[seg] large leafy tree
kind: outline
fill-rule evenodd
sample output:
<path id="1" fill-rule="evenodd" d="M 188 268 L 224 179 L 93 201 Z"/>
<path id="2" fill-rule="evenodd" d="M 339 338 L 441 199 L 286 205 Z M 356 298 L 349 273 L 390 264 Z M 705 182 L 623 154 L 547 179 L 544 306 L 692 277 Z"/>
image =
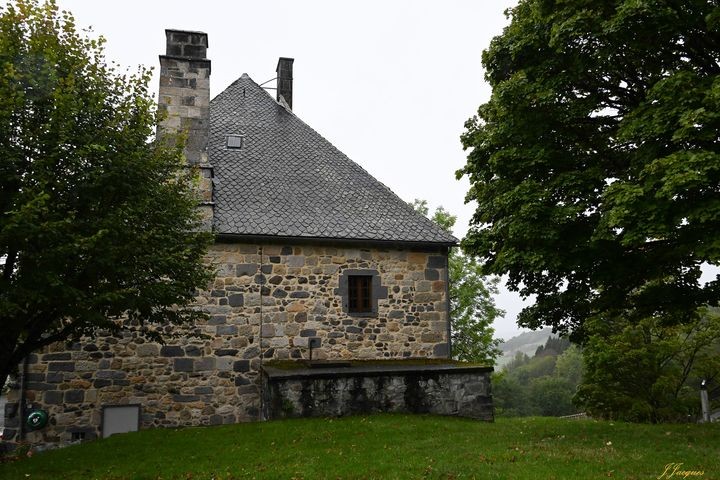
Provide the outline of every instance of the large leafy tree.
<path id="1" fill-rule="evenodd" d="M 479 202 L 464 247 L 480 257 L 487 273 L 509 275 L 508 286 L 525 296 L 536 295 L 536 303 L 522 311 L 518 323 L 531 328 L 547 325 L 573 332 L 575 339 L 582 339 L 584 319 L 601 316 L 636 321 L 646 318 L 661 318 L 667 325 L 694 321 L 700 305 L 716 305 L 720 297 L 720 281 L 700 283 L 701 267 L 720 263 L 720 6 L 717 1 L 699 0 L 522 0 L 509 13 L 512 21 L 483 54 L 483 62 L 493 91 L 490 101 L 479 108 L 478 115 L 467 122 L 463 142 L 469 153 L 466 165 L 457 175 L 467 175 L 472 185 L 467 198 Z"/>
<path id="2" fill-rule="evenodd" d="M 687 421 L 688 417 L 700 417 L 699 385 L 702 380 L 716 380 L 720 375 L 720 316 L 717 311 L 702 309 L 698 319 L 678 325 L 669 326 L 662 323 L 662 319 L 648 318 L 633 323 L 621 318 L 590 319 L 588 327 L 589 338 L 583 351 L 586 375 L 575 397 L 577 403 L 593 416 L 631 421 L 655 422 L 664 421 Z"/>
<path id="3" fill-rule="evenodd" d="M 158 339 L 164 325 L 181 323 L 199 314 L 189 307 L 195 288 L 206 285 L 210 273 L 202 261 L 210 236 L 201 232 L 192 183 L 193 172 L 183 166 L 182 147 L 167 148 L 150 141 L 157 122 L 154 103 L 147 90 L 149 74 L 145 69 L 134 75 L 121 75 L 104 62 L 102 40 L 87 39 L 76 32 L 72 15 L 59 11 L 54 1 L 19 0 L 0 9 L 0 260 L 0 384 L 27 354 L 53 342 L 76 339 L 103 329 L 110 332 L 128 328 Z"/>
<path id="4" fill-rule="evenodd" d="M 481 267 L 474 257 L 463 254 L 456 246 L 450 249 L 448 261 L 452 355 L 459 360 L 494 364 L 496 359 L 500 354 L 499 346 L 500 340 L 493 338 L 494 334 L 492 323 L 498 318 L 503 316 L 504 312 L 496 306 L 493 296 L 497 294 L 498 277 L 485 277 L 481 271 Z M 451 232 L 457 219 L 442 207 L 438 207 L 431 218 L 435 223 L 448 232 Z M 411 206 L 427 217 L 429 212 L 426 200 L 416 200 Z"/>

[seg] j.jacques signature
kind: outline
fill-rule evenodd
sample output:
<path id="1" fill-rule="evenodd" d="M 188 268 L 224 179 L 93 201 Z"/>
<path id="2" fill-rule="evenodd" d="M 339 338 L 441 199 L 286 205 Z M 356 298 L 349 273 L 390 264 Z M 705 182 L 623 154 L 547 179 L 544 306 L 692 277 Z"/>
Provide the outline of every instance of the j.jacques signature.
<path id="1" fill-rule="evenodd" d="M 658 480 L 663 479 L 678 478 L 682 478 L 686 479 L 690 477 L 700 477 L 704 476 L 705 471 L 695 470 L 684 470 L 682 467 L 684 463 L 670 463 L 665 465 L 663 473 L 657 477 Z"/>

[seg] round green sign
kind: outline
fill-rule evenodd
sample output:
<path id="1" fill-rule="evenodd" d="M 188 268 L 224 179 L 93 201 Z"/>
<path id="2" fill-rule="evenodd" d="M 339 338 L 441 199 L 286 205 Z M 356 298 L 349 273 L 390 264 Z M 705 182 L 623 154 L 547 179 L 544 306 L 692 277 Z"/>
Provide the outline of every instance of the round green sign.
<path id="1" fill-rule="evenodd" d="M 48 422 L 48 413 L 44 410 L 35 410 L 28 413 L 26 417 L 26 424 L 29 428 L 33 430 L 37 430 L 42 428 L 46 426 Z"/>

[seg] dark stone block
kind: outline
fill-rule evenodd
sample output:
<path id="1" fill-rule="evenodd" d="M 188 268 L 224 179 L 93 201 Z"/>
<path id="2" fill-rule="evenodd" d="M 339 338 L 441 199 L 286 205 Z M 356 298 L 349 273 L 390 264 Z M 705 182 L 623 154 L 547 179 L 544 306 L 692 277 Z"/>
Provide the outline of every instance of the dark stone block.
<path id="1" fill-rule="evenodd" d="M 439 343 L 441 344 L 436 344 L 433 348 L 433 355 L 436 357 L 448 357 L 449 353 L 448 348 L 448 344 L 446 343 Z"/>
<path id="2" fill-rule="evenodd" d="M 206 49 L 204 46 L 192 45 L 183 45 L 183 52 L 184 56 L 198 58 L 204 58 L 206 55 Z"/>
<path id="3" fill-rule="evenodd" d="M 307 321 L 307 313 L 305 312 L 300 312 L 295 315 L 295 322 L 299 323 L 303 323 Z"/>
<path id="4" fill-rule="evenodd" d="M 53 391 L 45 392 L 45 395 L 43 395 L 43 400 L 46 404 L 51 405 L 60 405 L 63 400 L 63 392 Z"/>
<path id="5" fill-rule="evenodd" d="M 428 259 L 427 268 L 430 269 L 445 268 L 446 264 L 446 258 L 443 256 L 430 255 Z"/>
<path id="6" fill-rule="evenodd" d="M 267 265 L 267 264 L 261 266 L 261 271 L 262 273 L 267 275 L 271 273 L 272 273 L 272 265 Z"/>
<path id="7" fill-rule="evenodd" d="M 61 353 L 49 353 L 42 356 L 42 360 L 44 361 L 65 360 L 71 360 L 71 353 L 67 352 L 63 352 Z"/>
<path id="8" fill-rule="evenodd" d="M 236 264 L 236 276 L 252 276 L 256 274 L 258 270 L 258 264 Z"/>
<path id="9" fill-rule="evenodd" d="M 243 294 L 233 294 L 228 297 L 228 299 L 229 305 L 233 307 L 240 307 L 244 306 L 244 298 Z"/>
<path id="10" fill-rule="evenodd" d="M 105 379 L 97 379 L 93 382 L 93 386 L 96 388 L 102 388 L 108 386 L 109 386 L 113 383 L 109 380 Z"/>
<path id="11" fill-rule="evenodd" d="M 224 297 L 219 299 L 219 305 L 224 306 L 224 305 L 228 305 L 228 301 L 227 297 Z"/>
<path id="12" fill-rule="evenodd" d="M 356 334 L 361 334 L 363 330 L 361 328 L 354 326 L 347 326 L 345 330 L 347 333 Z"/>
<path id="13" fill-rule="evenodd" d="M 235 379 L 235 386 L 242 386 L 249 385 L 251 382 L 246 377 L 238 375 Z"/>
<path id="14" fill-rule="evenodd" d="M 387 317 L 391 319 L 400 319 L 404 317 L 405 316 L 405 312 L 401 310 L 394 310 L 389 312 Z"/>
<path id="15" fill-rule="evenodd" d="M 84 400 L 84 396 L 85 390 L 69 390 L 64 392 L 64 399 L 65 403 L 82 403 Z"/>
<path id="16" fill-rule="evenodd" d="M 236 335 L 238 332 L 237 327 L 234 325 L 219 325 L 221 326 L 217 326 L 217 334 L 220 335 Z"/>
<path id="17" fill-rule="evenodd" d="M 66 371 L 71 372 L 75 370 L 75 362 L 50 362 L 48 365 L 48 371 Z"/>
<path id="18" fill-rule="evenodd" d="M 293 253 L 293 248 L 290 246 L 283 246 L 281 250 L 281 255 L 292 255 Z"/>
<path id="19" fill-rule="evenodd" d="M 196 402 L 200 400 L 200 397 L 197 395 L 188 395 L 176 394 L 174 395 L 173 396 L 173 401 L 180 403 Z"/>
<path id="20" fill-rule="evenodd" d="M 51 390 L 55 390 L 57 387 L 57 385 L 48 383 L 40 382 L 27 382 L 26 387 L 29 390 L 44 391 Z"/>
<path id="21" fill-rule="evenodd" d="M 236 356 L 239 350 L 235 349 L 218 349 L 216 350 L 215 351 L 215 355 L 218 356 Z"/>
<path id="22" fill-rule="evenodd" d="M 256 283 L 260 285 L 264 285 L 266 281 L 266 279 L 265 275 L 261 274 L 257 274 L 259 275 L 255 275 L 253 282 Z"/>
<path id="23" fill-rule="evenodd" d="M 167 55 L 180 56 L 182 55 L 182 49 L 181 45 L 174 45 L 170 44 L 172 45 L 167 45 L 166 49 L 166 53 Z"/>
<path id="24" fill-rule="evenodd" d="M 46 375 L 43 373 L 28 373 L 26 377 L 26 380 L 30 382 L 44 382 L 46 379 Z"/>
<path id="25" fill-rule="evenodd" d="M 425 279 L 430 281 L 434 281 L 439 280 L 439 273 L 437 269 L 425 269 Z"/>
<path id="26" fill-rule="evenodd" d="M 98 347 L 96 345 L 92 344 L 88 344 L 83 347 L 83 350 L 89 352 L 94 352 L 98 351 Z"/>
<path id="27" fill-rule="evenodd" d="M 215 369 L 215 357 L 205 357 L 200 359 L 195 360 L 194 365 L 194 371 L 198 372 L 199 371 L 210 371 Z"/>
<path id="28" fill-rule="evenodd" d="M 193 360 L 190 358 L 175 358 L 174 361 L 174 370 L 177 372 L 193 372 Z"/>
<path id="29" fill-rule="evenodd" d="M 202 352 L 201 348 L 195 345 L 190 345 L 185 347 L 185 353 L 187 356 L 198 357 L 196 356 L 201 356 Z"/>
<path id="30" fill-rule="evenodd" d="M 290 298 L 308 298 L 310 297 L 310 293 L 306 291 L 296 291 L 290 293 Z"/>
<path id="31" fill-rule="evenodd" d="M 195 387 L 194 392 L 194 393 L 199 395 L 208 394 L 213 394 L 214 392 L 213 387 L 207 386 L 202 386 L 198 387 Z"/>
<path id="32" fill-rule="evenodd" d="M 273 291 L 272 296 L 276 298 L 283 298 L 287 297 L 288 293 L 282 289 L 280 288 L 278 288 Z"/>
<path id="33" fill-rule="evenodd" d="M 272 277 L 267 281 L 271 284 L 276 285 L 277 285 L 281 283 L 282 281 L 282 276 L 276 275 Z"/>
<path id="34" fill-rule="evenodd" d="M 270 256 L 269 258 L 270 262 L 275 264 L 279 264 L 281 260 L 279 256 Z"/>
<path id="35" fill-rule="evenodd" d="M 209 418 L 209 425 L 221 425 L 222 423 L 222 416 L 218 415 L 211 415 Z"/>
<path id="36" fill-rule="evenodd" d="M 224 315 L 212 315 L 208 320 L 208 325 L 221 325 L 226 323 L 226 316 Z"/>
<path id="37" fill-rule="evenodd" d="M 259 347 L 255 346 L 253 346 L 246 349 L 243 354 L 243 358 L 248 359 L 257 357 L 260 353 Z"/>
<path id="38" fill-rule="evenodd" d="M 161 346 L 161 356 L 166 357 L 180 357 L 184 356 L 184 351 L 182 347 L 178 346 L 166 346 Z"/>
<path id="39" fill-rule="evenodd" d="M 301 330 L 300 335 L 302 337 L 311 337 L 316 336 L 316 330 L 314 329 L 303 329 L 305 330 Z"/>
<path id="40" fill-rule="evenodd" d="M 250 364 L 249 360 L 238 360 L 233 363 L 233 370 L 236 372 L 246 372 L 250 370 Z"/>
<path id="41" fill-rule="evenodd" d="M 19 406 L 17 402 L 10 402 L 5 404 L 4 412 L 3 413 L 6 418 L 11 418 L 15 416 L 17 414 Z"/>
<path id="42" fill-rule="evenodd" d="M 222 297 L 226 296 L 226 292 L 223 290 L 212 290 L 211 293 L 211 297 Z"/>
<path id="43" fill-rule="evenodd" d="M 96 378 L 110 379 L 114 380 L 118 380 L 126 378 L 126 372 L 122 371 L 114 370 L 105 370 L 101 371 L 96 371 Z"/>

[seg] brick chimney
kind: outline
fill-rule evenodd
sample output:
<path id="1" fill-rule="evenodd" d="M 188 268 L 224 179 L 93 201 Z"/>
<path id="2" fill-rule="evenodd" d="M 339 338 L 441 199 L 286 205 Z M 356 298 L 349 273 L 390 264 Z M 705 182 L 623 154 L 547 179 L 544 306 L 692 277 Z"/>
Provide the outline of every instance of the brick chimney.
<path id="1" fill-rule="evenodd" d="M 206 57 L 208 45 L 207 33 L 169 29 L 165 31 L 167 43 L 166 54 L 159 56 L 161 66 L 158 107 L 162 111 L 166 112 L 167 116 L 160 125 L 158 131 L 158 138 L 162 138 L 164 133 L 173 133 L 186 132 L 187 138 L 184 152 L 188 165 L 196 165 L 200 170 L 201 178 L 200 187 L 201 207 L 206 229 L 211 229 L 213 216 L 212 185 L 213 170 L 208 160 L 207 149 L 209 130 L 209 106 L 210 98 L 209 83 L 212 63 Z"/>
<path id="2" fill-rule="evenodd" d="M 276 68 L 277 76 L 277 101 L 279 102 L 282 97 L 288 106 L 292 111 L 293 72 L 293 65 L 294 59 L 290 58 L 280 57 Z"/>

